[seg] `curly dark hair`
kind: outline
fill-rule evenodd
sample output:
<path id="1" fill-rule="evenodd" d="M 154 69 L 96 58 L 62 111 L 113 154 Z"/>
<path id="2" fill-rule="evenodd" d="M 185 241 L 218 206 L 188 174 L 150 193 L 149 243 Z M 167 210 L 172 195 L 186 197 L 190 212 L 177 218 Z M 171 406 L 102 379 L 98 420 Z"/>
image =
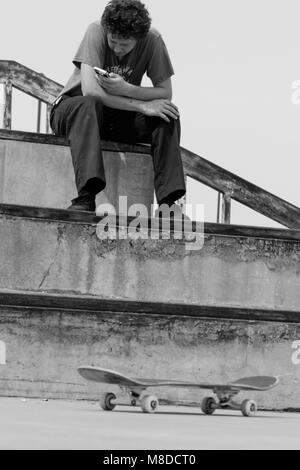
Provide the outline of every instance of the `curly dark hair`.
<path id="1" fill-rule="evenodd" d="M 151 26 L 151 19 L 148 11 L 143 3 L 138 0 L 111 0 L 104 10 L 101 22 L 106 31 L 112 34 L 120 37 L 126 39 L 132 38 L 137 39 L 143 39 L 148 33 Z"/>

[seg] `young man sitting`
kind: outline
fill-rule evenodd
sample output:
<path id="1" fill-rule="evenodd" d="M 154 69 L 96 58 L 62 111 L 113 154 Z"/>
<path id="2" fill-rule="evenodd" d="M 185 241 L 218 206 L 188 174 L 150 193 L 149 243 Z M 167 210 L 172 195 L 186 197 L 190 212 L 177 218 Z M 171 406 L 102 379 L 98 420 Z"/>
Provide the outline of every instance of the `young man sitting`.
<path id="1" fill-rule="evenodd" d="M 171 78 L 174 72 L 166 46 L 159 32 L 151 28 L 151 20 L 145 7 L 139 0 L 112 0 L 105 9 L 101 21 L 94 22 L 88 28 L 73 61 L 75 70 L 61 94 L 54 103 L 50 120 L 52 129 L 56 135 L 64 136 L 69 139 L 75 174 L 78 197 L 71 202 L 70 210 L 95 211 L 95 196 L 105 188 L 106 184 L 101 145 L 101 140 L 106 140 L 129 143 L 145 142 L 151 143 L 155 178 L 155 190 L 159 206 L 165 203 L 171 206 L 186 193 L 185 183 L 180 150 L 180 122 L 178 109 L 172 102 L 172 87 Z M 145 72 L 152 81 L 153 87 L 142 87 L 141 83 Z M 97 77 L 94 67 L 104 69 L 109 73 L 109 77 Z"/>

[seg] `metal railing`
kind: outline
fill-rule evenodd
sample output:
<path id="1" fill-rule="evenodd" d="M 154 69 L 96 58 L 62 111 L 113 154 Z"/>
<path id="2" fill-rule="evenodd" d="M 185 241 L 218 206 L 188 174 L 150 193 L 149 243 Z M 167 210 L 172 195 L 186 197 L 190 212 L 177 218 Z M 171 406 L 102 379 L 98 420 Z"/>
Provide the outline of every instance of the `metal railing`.
<path id="1" fill-rule="evenodd" d="M 191 178 L 217 191 L 218 195 L 217 218 L 217 223 L 230 224 L 232 199 L 261 214 L 291 229 L 300 229 L 300 209 L 284 200 L 224 169 L 196 154 L 186 149 L 181 149 L 183 163 L 186 176 Z M 38 100 L 37 125 L 37 132 L 40 133 L 41 117 L 41 103 L 46 103 L 47 108 L 46 123 L 46 132 L 51 133 L 49 122 L 51 104 L 63 88 L 60 84 L 14 61 L 0 61 L 0 81 L 4 86 L 4 100 L 3 129 L 11 130 L 12 106 L 12 93 L 14 87 Z M 136 152 L 139 147 L 133 146 Z"/>
<path id="2" fill-rule="evenodd" d="M 1 103 L 0 101 L 0 128 L 3 128 L 4 126 L 4 103 Z"/>
<path id="3" fill-rule="evenodd" d="M 55 97 L 59 94 L 63 87 L 56 82 L 46 77 L 42 74 L 34 71 L 14 61 L 6 61 L 2 60 L 0 63 L 0 82 L 4 87 L 4 102 L 3 125 L 4 129 L 11 129 L 12 119 L 12 99 L 13 87 L 38 100 L 37 121 L 37 132 L 40 132 L 41 122 L 41 107 L 42 103 L 46 103 L 46 132 L 51 133 L 49 121 L 51 105 Z"/>

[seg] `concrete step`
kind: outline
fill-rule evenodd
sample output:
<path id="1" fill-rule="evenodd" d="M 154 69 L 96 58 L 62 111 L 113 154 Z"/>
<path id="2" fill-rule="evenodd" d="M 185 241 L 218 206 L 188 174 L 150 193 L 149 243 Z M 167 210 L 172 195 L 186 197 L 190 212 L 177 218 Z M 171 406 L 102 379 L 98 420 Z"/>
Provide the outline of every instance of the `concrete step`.
<path id="1" fill-rule="evenodd" d="M 81 399 L 98 400 L 101 394 L 108 391 L 118 392 L 118 387 L 86 383 L 77 373 L 77 368 L 82 365 L 100 366 L 134 376 L 180 380 L 214 382 L 228 382 L 246 376 L 261 375 L 281 375 L 281 383 L 277 388 L 267 393 L 242 393 L 239 399 L 250 398 L 256 399 L 262 409 L 300 409 L 300 343 L 300 319 L 295 317 L 288 322 L 278 316 L 276 321 L 269 321 L 272 317 L 272 312 L 247 309 L 226 309 L 215 307 L 134 302 L 119 300 L 105 300 L 89 296 L 42 294 L 1 290 L 0 295 L 0 396 Z M 164 401 L 199 404 L 207 392 L 199 390 L 162 389 L 153 391 Z"/>
<path id="2" fill-rule="evenodd" d="M 201 305 L 298 312 L 300 304 L 299 276 L 300 270 L 300 232 L 296 230 L 272 229 L 204 224 L 203 228 L 202 244 L 189 243 L 185 240 L 175 240 L 172 232 L 166 232 L 167 239 L 151 239 L 146 231 L 147 240 L 136 239 L 123 230 L 116 230 L 116 239 L 99 240 L 99 228 L 102 219 L 87 213 L 72 213 L 67 211 L 17 206 L 0 205 L 0 264 L 1 268 L 0 289 L 7 289 L 39 292 L 95 296 L 105 299 L 118 299 L 142 302 L 157 302 L 187 305 Z M 125 239 L 118 239 L 121 234 Z M 193 230 L 199 228 L 194 225 Z"/>
<path id="3" fill-rule="evenodd" d="M 77 196 L 72 159 L 68 141 L 62 138 L 51 135 L 27 133 L 16 131 L 6 131 L 0 129 L 0 203 L 18 204 L 63 209 L 69 206 L 71 200 Z M 97 196 L 97 205 L 104 204 L 112 204 L 118 211 L 119 205 L 119 195 L 127 196 L 128 207 L 138 203 L 143 204 L 151 215 L 151 205 L 154 201 L 154 177 L 151 147 L 144 145 L 136 146 L 103 141 L 102 145 L 107 188 Z"/>

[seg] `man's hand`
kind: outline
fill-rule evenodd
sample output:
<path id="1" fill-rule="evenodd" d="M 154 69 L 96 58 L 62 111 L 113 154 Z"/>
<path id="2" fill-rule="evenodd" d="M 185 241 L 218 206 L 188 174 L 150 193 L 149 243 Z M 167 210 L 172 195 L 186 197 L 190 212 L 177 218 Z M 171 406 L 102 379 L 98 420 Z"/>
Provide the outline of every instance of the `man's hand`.
<path id="1" fill-rule="evenodd" d="M 166 122 L 170 122 L 170 118 L 177 120 L 180 115 L 179 111 L 176 105 L 170 101 L 165 99 L 158 99 L 152 101 L 144 102 L 142 105 L 142 113 L 148 116 L 156 116 L 160 117 L 166 121 Z"/>
<path id="2" fill-rule="evenodd" d="M 96 75 L 98 76 L 97 77 L 98 82 L 103 89 L 109 94 L 119 96 L 126 96 L 126 92 L 128 87 L 128 83 L 119 75 L 118 74 L 110 73 L 110 77 L 108 78 L 101 76 Z"/>

